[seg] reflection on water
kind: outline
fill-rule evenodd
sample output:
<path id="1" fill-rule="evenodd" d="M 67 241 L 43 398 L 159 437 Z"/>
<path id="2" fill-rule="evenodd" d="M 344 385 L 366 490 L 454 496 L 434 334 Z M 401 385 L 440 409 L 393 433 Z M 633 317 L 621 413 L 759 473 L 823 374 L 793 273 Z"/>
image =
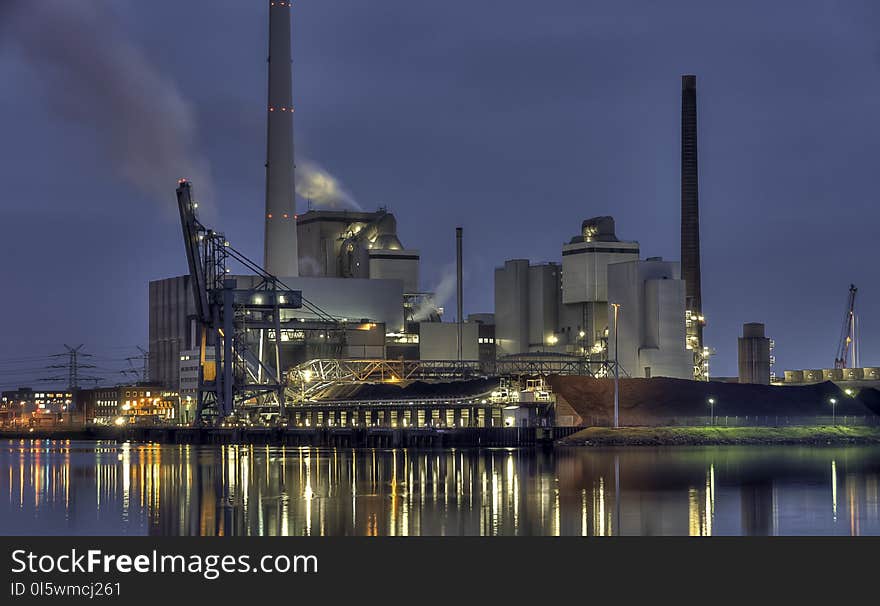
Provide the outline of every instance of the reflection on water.
<path id="1" fill-rule="evenodd" d="M 0 510 L 0 534 L 305 535 L 671 535 L 880 534 L 878 488 L 880 449 L 869 447 L 827 448 L 772 447 L 710 447 L 667 449 L 565 449 L 554 452 L 509 449 L 389 450 L 320 449 L 246 446 L 209 447 L 37 440 L 0 442 Z"/>

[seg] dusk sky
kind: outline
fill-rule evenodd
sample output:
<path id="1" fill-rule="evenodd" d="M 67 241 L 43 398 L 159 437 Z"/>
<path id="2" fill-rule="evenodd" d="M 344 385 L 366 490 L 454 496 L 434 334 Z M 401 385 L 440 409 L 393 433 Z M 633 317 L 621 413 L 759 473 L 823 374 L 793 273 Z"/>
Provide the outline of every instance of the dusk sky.
<path id="1" fill-rule="evenodd" d="M 877 206 L 880 195 L 880 4 L 875 1 L 530 1 L 296 0 L 293 10 L 296 159 L 322 165 L 366 210 L 385 205 L 397 216 L 402 243 L 422 253 L 422 288 L 432 291 L 454 264 L 454 227 L 464 226 L 467 312 L 493 311 L 493 268 L 512 258 L 559 262 L 562 244 L 578 233 L 583 218 L 613 214 L 619 238 L 640 241 L 642 255 L 679 259 L 680 75 L 698 75 L 703 302 L 714 375 L 736 375 L 736 340 L 743 322 L 764 322 L 777 347 L 775 370 L 831 367 L 851 282 L 859 287 L 863 366 L 880 366 Z M 0 389 L 26 385 L 46 376 L 45 356 L 63 351 L 63 344 L 85 344 L 105 382 L 116 382 L 136 346 L 147 346 L 147 282 L 187 272 L 173 192 L 179 175 L 193 178 L 205 221 L 256 260 L 262 259 L 268 2 L 255 0 L 41 1 L 0 0 L 0 124 L 0 215 L 3 295 L 0 299 Z"/>

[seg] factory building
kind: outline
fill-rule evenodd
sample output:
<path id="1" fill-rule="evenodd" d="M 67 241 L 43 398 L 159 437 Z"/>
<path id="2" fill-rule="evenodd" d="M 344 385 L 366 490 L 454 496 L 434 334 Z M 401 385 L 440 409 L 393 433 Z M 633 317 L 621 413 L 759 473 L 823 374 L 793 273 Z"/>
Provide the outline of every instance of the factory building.
<path id="1" fill-rule="evenodd" d="M 745 323 L 743 327 L 743 334 L 738 339 L 738 371 L 739 383 L 769 385 L 771 381 L 771 370 L 772 362 L 771 353 L 772 349 L 771 340 L 765 336 L 765 326 L 761 323 Z"/>
<path id="2" fill-rule="evenodd" d="M 77 406 L 81 409 L 86 424 L 110 424 L 119 414 L 119 386 L 111 387 L 98 387 L 91 389 L 82 389 L 77 394 Z"/>
<path id="3" fill-rule="evenodd" d="M 182 400 L 190 399 L 195 400 L 197 396 L 200 364 L 200 349 L 191 349 L 180 352 L 179 377 L 179 385 L 178 392 Z M 210 362 L 215 361 L 216 354 L 214 349 L 209 347 L 205 351 L 205 361 Z"/>
<path id="4" fill-rule="evenodd" d="M 525 258 L 506 261 L 504 266 L 495 270 L 495 333 L 497 356 L 556 349 L 559 345 L 557 336 L 560 300 L 560 265 L 555 263 L 532 265 Z"/>
<path id="5" fill-rule="evenodd" d="M 693 379 L 693 354 L 686 349 L 685 304 L 685 285 L 681 277 L 680 264 L 655 257 L 642 261 L 638 260 L 608 265 L 607 283 L 609 300 L 618 306 L 616 332 L 613 321 L 608 341 L 609 359 L 619 361 L 621 372 L 633 377 L 648 378 L 658 376 L 687 379 Z M 614 313 L 609 303 L 609 315 Z"/>
<path id="6" fill-rule="evenodd" d="M 195 349 L 198 343 L 195 318 L 195 304 L 189 275 L 151 281 L 149 285 L 148 362 L 150 380 L 168 388 L 178 388 L 180 381 L 180 370 L 179 359 L 181 351 Z"/>
<path id="7" fill-rule="evenodd" d="M 458 324 L 451 322 L 424 322 L 419 324 L 419 356 L 421 360 L 458 360 Z M 478 338 L 479 340 L 480 324 L 465 321 L 462 325 L 462 360 L 471 361 L 480 359 Z"/>
<path id="8" fill-rule="evenodd" d="M 615 263 L 638 260 L 640 254 L 639 243 L 620 240 L 616 237 L 613 218 L 605 216 L 585 220 L 581 226 L 581 232 L 562 247 L 562 263 L 549 263 L 534 265 L 523 259 L 510 260 L 495 271 L 496 338 L 499 356 L 539 352 L 548 352 L 591 355 L 602 351 L 608 323 L 608 267 Z"/>
<path id="9" fill-rule="evenodd" d="M 322 210 L 312 210 L 297 218 L 299 269 L 301 276 L 348 278 L 393 279 L 402 281 L 405 294 L 417 293 L 419 289 L 419 251 L 405 249 L 397 235 L 396 217 L 383 209 L 373 212 L 365 212 Z"/>
<path id="10" fill-rule="evenodd" d="M 586 350 L 597 349 L 603 338 L 608 325 L 608 268 L 611 264 L 638 260 L 640 256 L 639 243 L 622 241 L 616 237 L 614 219 L 608 215 L 587 220 L 582 223 L 581 233 L 564 246 L 562 252 L 562 308 L 560 322 L 561 338 L 569 345 L 582 347 Z"/>
<path id="11" fill-rule="evenodd" d="M 302 318 L 304 329 L 282 332 L 282 361 L 284 368 L 319 357 L 385 358 L 388 346 L 400 344 L 409 354 L 419 337 L 411 334 L 420 319 L 440 320 L 429 293 L 419 293 L 419 251 L 405 248 L 398 237 L 395 216 L 382 208 L 374 212 L 311 209 L 300 216 L 295 215 L 293 117 L 290 30 L 290 3 L 271 3 L 269 15 L 269 38 L 265 225 L 264 238 L 264 267 L 269 273 L 280 278 L 286 287 L 302 292 L 304 300 L 321 311 L 321 318 L 304 308 L 282 318 Z M 193 291 L 189 275 L 150 282 L 149 293 L 149 379 L 168 389 L 180 389 L 183 377 L 188 383 L 186 389 L 191 389 L 193 377 L 181 373 L 182 359 L 200 346 Z M 345 336 L 337 348 L 328 347 L 328 332 L 319 328 L 330 317 L 344 325 Z M 233 275 L 238 289 L 251 288 L 262 280 L 256 276 Z"/>
<path id="12" fill-rule="evenodd" d="M 386 334 L 404 332 L 404 310 L 403 281 L 395 279 L 292 277 L 281 280 L 292 289 L 301 290 L 306 298 L 329 315 L 345 322 L 347 328 L 344 343 L 344 351 L 334 352 L 332 357 L 371 358 L 384 358 Z M 149 363 L 151 381 L 168 389 L 178 389 L 181 383 L 180 362 L 182 352 L 198 349 L 199 339 L 189 275 L 150 282 Z M 282 334 L 282 340 L 287 341 L 283 354 L 285 365 L 291 366 L 313 358 L 327 357 L 325 333 L 317 332 L 311 336 L 293 330 L 296 334 Z M 261 280 L 258 276 L 229 276 L 235 279 L 239 289 L 251 288 Z M 291 317 L 312 320 L 317 319 L 307 309 L 291 312 Z"/>

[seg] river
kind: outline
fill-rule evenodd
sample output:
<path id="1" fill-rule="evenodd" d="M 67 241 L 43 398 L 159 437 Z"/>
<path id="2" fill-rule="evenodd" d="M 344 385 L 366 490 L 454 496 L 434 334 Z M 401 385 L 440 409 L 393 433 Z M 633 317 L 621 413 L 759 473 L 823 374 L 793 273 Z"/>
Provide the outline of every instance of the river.
<path id="1" fill-rule="evenodd" d="M 52 440 L 0 440 L 0 534 L 71 535 L 803 535 L 880 535 L 880 447 L 700 447 L 595 449 L 566 448 L 549 451 L 518 449 L 373 450 L 240 446 L 193 446 Z"/>

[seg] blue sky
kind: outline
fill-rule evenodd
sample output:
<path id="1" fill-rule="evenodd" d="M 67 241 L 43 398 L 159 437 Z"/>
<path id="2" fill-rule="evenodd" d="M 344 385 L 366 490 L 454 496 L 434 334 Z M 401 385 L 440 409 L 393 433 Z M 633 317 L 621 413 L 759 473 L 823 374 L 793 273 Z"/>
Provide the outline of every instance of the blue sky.
<path id="1" fill-rule="evenodd" d="M 640 241 L 643 255 L 679 259 L 679 75 L 698 74 L 704 306 L 715 374 L 736 374 L 736 338 L 743 322 L 762 321 L 777 344 L 777 369 L 831 366 L 850 282 L 859 286 L 863 365 L 880 365 L 877 250 L 880 69 L 880 10 L 867 1 L 684 2 L 549 0 L 543 2 L 464 0 L 429 3 L 395 0 L 299 0 L 293 8 L 296 156 L 330 170 L 365 209 L 385 204 L 396 214 L 403 244 L 422 250 L 423 288 L 435 288 L 454 257 L 454 227 L 465 226 L 467 312 L 493 310 L 492 270 L 506 259 L 559 260 L 561 247 L 587 217 L 612 214 L 620 237 Z M 113 370 L 147 340 L 147 281 L 186 272 L 174 204 L 176 165 L 199 177 L 202 208 L 237 247 L 256 258 L 261 256 L 268 3 L 215 0 L 68 3 L 7 1 L 0 13 L 0 78 L 9 84 L 0 97 L 0 196 L 4 293 L 0 300 L 0 386 L 21 382 L 10 360 L 57 353 L 63 343 L 84 344 Z"/>

